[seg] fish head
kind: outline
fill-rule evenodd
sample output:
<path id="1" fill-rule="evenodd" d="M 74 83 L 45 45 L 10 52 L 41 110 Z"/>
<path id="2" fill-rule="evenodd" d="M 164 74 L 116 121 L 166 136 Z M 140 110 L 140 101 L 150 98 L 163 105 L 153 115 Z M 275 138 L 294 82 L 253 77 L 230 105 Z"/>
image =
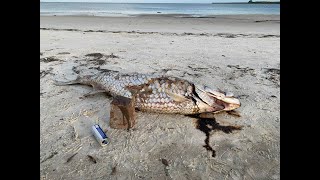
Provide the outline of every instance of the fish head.
<path id="1" fill-rule="evenodd" d="M 203 112 L 211 112 L 226 111 L 230 111 L 239 108 L 241 105 L 239 99 L 235 98 L 233 93 L 229 92 L 224 92 L 219 89 L 210 88 L 210 87 L 203 85 L 195 85 L 195 91 L 197 98 L 196 98 L 200 113 Z"/>

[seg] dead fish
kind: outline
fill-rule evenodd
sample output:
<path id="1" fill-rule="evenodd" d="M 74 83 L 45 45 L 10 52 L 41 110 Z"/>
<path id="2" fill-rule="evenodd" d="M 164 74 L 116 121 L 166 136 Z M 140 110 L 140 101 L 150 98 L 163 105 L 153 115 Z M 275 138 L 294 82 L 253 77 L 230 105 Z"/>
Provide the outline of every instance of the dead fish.
<path id="1" fill-rule="evenodd" d="M 229 111 L 240 107 L 240 102 L 231 92 L 224 92 L 219 89 L 211 88 L 205 85 L 198 85 L 180 78 L 154 74 L 141 74 L 137 73 L 125 74 L 116 71 L 106 70 L 92 75 L 78 76 L 74 81 L 64 82 L 55 81 L 54 85 L 60 85 L 83 84 L 93 86 L 94 91 L 85 95 L 101 92 L 105 92 L 114 97 L 119 96 L 130 98 L 135 97 L 135 106 L 138 110 L 143 111 L 163 113 L 174 113 L 187 115 L 190 114 L 197 114 L 207 112 L 212 112 L 214 113 L 222 111 Z"/>

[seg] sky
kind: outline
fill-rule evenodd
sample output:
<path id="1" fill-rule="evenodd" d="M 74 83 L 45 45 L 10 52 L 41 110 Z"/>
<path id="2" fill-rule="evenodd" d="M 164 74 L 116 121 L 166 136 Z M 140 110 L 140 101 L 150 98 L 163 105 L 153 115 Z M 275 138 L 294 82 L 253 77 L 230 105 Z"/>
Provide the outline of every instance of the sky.
<path id="1" fill-rule="evenodd" d="M 103 2 L 122 3 L 204 3 L 221 2 L 248 2 L 248 0 L 39 0 L 42 2 Z M 264 0 L 267 1 L 281 1 L 279 0 Z M 262 1 L 260 0 L 252 0 L 255 1 Z"/>

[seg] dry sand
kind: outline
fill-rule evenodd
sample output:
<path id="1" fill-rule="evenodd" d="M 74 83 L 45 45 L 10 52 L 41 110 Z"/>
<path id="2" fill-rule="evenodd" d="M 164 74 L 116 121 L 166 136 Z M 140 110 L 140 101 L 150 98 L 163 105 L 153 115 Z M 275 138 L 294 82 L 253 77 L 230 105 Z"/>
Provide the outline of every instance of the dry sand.
<path id="1" fill-rule="evenodd" d="M 216 16 L 208 18 L 200 18 L 160 16 L 114 17 L 40 17 L 40 94 L 41 106 L 40 117 L 41 129 L 40 148 L 41 179 L 280 179 L 280 20 L 280 16 L 243 15 L 241 16 Z M 52 84 L 53 80 L 72 80 L 77 75 L 72 71 L 72 67 L 93 68 L 98 67 L 126 72 L 164 72 L 168 75 L 176 76 L 195 82 L 230 90 L 239 97 L 242 105 L 237 111 L 241 113 L 241 118 L 222 113 L 215 115 L 216 122 L 222 125 L 241 125 L 244 129 L 230 133 L 217 130 L 211 131 L 209 143 L 216 152 L 216 158 L 204 148 L 206 137 L 205 133 L 196 128 L 197 119 L 180 115 L 173 115 L 137 112 L 137 124 L 131 131 L 111 129 L 108 122 L 111 98 L 104 94 L 81 98 L 92 89 L 84 85 L 64 86 L 56 86 Z M 110 137 L 111 143 L 105 147 L 100 147 L 91 134 L 90 127 L 97 121 Z M 90 53 L 115 54 L 118 58 L 103 57 L 99 62 L 85 56 Z"/>

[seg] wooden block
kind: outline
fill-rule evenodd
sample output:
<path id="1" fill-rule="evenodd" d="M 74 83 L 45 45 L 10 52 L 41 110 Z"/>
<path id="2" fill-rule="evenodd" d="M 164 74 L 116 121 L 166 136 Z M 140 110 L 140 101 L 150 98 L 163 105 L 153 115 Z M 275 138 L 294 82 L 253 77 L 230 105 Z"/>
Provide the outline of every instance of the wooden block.
<path id="1" fill-rule="evenodd" d="M 132 99 L 120 96 L 116 96 L 111 103 L 110 120 L 110 126 L 111 128 L 120 129 L 127 129 L 132 128 L 135 124 L 135 102 L 134 98 Z"/>

